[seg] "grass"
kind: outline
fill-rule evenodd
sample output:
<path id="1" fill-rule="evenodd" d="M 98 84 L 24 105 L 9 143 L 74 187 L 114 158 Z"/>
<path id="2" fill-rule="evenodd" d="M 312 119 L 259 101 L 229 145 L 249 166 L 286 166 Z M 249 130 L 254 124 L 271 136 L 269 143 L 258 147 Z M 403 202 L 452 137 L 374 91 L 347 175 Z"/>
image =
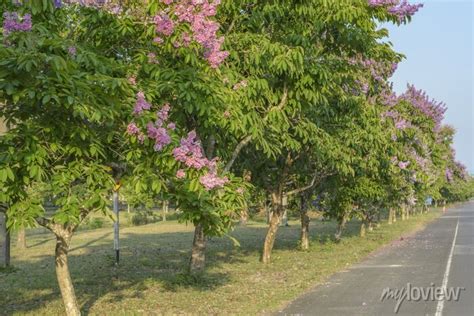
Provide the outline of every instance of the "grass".
<path id="1" fill-rule="evenodd" d="M 332 274 L 363 259 L 371 252 L 405 235 L 420 229 L 440 215 L 440 211 L 432 211 L 427 214 L 414 216 L 406 221 L 398 221 L 392 225 L 383 224 L 364 238 L 358 237 L 359 223 L 349 222 L 343 241 L 336 243 L 331 239 L 336 227 L 335 222 L 322 222 L 315 219 L 311 224 L 311 250 L 305 252 L 297 250 L 299 234 L 299 222 L 290 221 L 290 227 L 280 227 L 271 264 L 263 265 L 258 261 L 260 249 L 266 230 L 265 223 L 250 222 L 247 227 L 237 227 L 232 235 L 240 241 L 241 247 L 237 249 L 229 238 L 214 238 L 209 241 L 207 254 L 208 266 L 206 273 L 197 279 L 185 274 L 192 240 L 192 227 L 174 222 L 158 223 L 135 227 L 127 227 L 121 230 L 121 263 L 119 267 L 114 267 L 113 235 L 111 227 L 79 232 L 74 236 L 69 262 L 77 296 L 84 315 L 138 315 L 171 314 L 230 315 L 268 314 L 275 311 L 313 286 L 322 282 Z M 61 298 L 55 277 L 53 252 L 55 244 L 53 235 L 35 230 L 28 232 L 28 248 L 22 251 L 12 245 L 12 264 L 16 267 L 0 274 L 0 314 L 11 315 L 64 315 Z"/>

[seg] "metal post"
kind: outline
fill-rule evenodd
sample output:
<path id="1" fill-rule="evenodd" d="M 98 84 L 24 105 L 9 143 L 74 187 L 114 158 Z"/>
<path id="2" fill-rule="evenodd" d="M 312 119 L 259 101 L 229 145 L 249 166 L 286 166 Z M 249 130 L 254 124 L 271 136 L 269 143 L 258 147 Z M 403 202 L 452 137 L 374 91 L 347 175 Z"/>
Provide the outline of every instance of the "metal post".
<path id="1" fill-rule="evenodd" d="M 120 264 L 119 263 L 120 258 L 119 237 L 119 199 L 118 190 L 114 190 L 113 193 L 113 211 L 116 217 L 116 219 L 114 225 L 114 248 L 116 256 L 116 265 Z"/>

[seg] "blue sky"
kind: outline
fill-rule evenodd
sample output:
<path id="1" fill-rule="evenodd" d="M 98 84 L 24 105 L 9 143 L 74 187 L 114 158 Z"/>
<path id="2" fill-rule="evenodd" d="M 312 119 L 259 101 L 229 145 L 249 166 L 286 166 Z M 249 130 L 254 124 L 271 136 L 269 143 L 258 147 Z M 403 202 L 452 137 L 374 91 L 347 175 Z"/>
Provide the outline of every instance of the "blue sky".
<path id="1" fill-rule="evenodd" d="M 424 6 L 414 17 L 410 24 L 398 27 L 391 25 L 386 26 L 390 31 L 390 40 L 397 51 L 406 55 L 406 59 L 400 65 L 393 78 L 395 90 L 399 93 L 404 91 L 407 83 L 414 84 L 417 88 L 425 90 L 432 97 L 447 104 L 448 108 L 444 122 L 456 127 L 455 147 L 457 154 L 457 159 L 465 164 L 470 172 L 474 174 L 474 101 L 473 97 L 474 83 L 474 60 L 473 49 L 474 35 L 473 30 L 474 8 L 474 0 L 466 0 L 458 1 L 424 0 Z"/>

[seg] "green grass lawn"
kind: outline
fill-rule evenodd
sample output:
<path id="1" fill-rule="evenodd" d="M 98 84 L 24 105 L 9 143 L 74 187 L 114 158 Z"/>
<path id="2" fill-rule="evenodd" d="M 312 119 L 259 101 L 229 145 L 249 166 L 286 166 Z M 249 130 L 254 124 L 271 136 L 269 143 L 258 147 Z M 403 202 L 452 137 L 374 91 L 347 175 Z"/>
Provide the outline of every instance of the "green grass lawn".
<path id="1" fill-rule="evenodd" d="M 174 222 L 158 223 L 135 227 L 127 227 L 121 230 L 122 261 L 120 267 L 114 267 L 113 234 L 111 227 L 79 232 L 74 236 L 70 256 L 70 267 L 79 302 L 84 314 L 97 315 L 186 314 L 219 315 L 240 314 L 238 315 L 263 314 L 275 311 L 313 286 L 324 281 L 328 276 L 364 258 L 371 252 L 392 241 L 421 228 L 440 215 L 439 211 L 431 211 L 427 214 L 414 216 L 406 221 L 399 220 L 393 225 L 384 224 L 363 238 L 358 237 L 359 223 L 349 222 L 343 241 L 334 244 L 332 237 L 335 230 L 335 223 L 315 220 L 311 223 L 312 242 L 310 251 L 305 252 L 297 250 L 299 234 L 299 222 L 290 222 L 290 227 L 280 227 L 273 255 L 273 263 L 265 266 L 259 263 L 259 251 L 266 232 L 266 224 L 252 222 L 246 227 L 237 227 L 232 235 L 240 241 L 241 247 L 237 249 L 229 238 L 212 238 L 208 244 L 208 270 L 200 279 L 194 279 L 185 274 L 193 236 L 192 227 Z M 15 267 L 14 272 L 0 273 L 0 314 L 13 315 L 63 315 L 63 307 L 55 276 L 53 255 L 55 243 L 52 235 L 35 230 L 28 232 L 28 249 L 20 252 L 13 244 L 12 263 Z"/>

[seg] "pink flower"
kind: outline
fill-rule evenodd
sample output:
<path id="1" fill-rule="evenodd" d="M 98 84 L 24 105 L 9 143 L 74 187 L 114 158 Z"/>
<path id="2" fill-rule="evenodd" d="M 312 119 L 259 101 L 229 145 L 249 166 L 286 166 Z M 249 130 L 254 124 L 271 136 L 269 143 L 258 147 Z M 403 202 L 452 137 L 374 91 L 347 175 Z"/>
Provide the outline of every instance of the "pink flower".
<path id="1" fill-rule="evenodd" d="M 155 140 L 155 144 L 154 147 L 155 151 L 159 151 L 163 149 L 163 147 L 171 143 L 171 138 L 168 133 L 168 132 L 165 128 L 161 127 L 156 127 L 153 123 L 149 122 L 147 126 L 148 137 Z"/>
<path id="2" fill-rule="evenodd" d="M 157 57 L 156 59 L 156 54 L 151 52 L 150 53 L 149 52 L 147 56 L 148 58 L 148 62 L 150 63 L 157 64 L 158 62 Z"/>
<path id="3" fill-rule="evenodd" d="M 410 163 L 409 161 L 404 162 L 400 161 L 398 164 L 399 168 L 404 170 L 405 169 L 407 168 Z"/>
<path id="4" fill-rule="evenodd" d="M 134 76 L 132 76 L 128 78 L 128 82 L 132 85 L 136 85 L 136 77 Z"/>
<path id="5" fill-rule="evenodd" d="M 136 135 L 140 133 L 140 129 L 136 126 L 136 124 L 132 122 L 133 123 L 130 123 L 127 127 L 127 133 L 130 135 Z"/>
<path id="6" fill-rule="evenodd" d="M 145 139 L 145 135 L 144 134 L 140 132 L 140 134 L 138 136 L 138 141 L 142 144 L 143 144 Z"/>
<path id="7" fill-rule="evenodd" d="M 225 111 L 223 114 L 224 118 L 229 118 L 231 115 L 232 114 L 228 111 Z"/>
<path id="8" fill-rule="evenodd" d="M 163 13 L 161 15 L 157 15 L 154 17 L 154 21 L 156 28 L 156 32 L 164 35 L 169 36 L 173 33 L 175 26 L 174 22 L 170 18 L 167 14 Z"/>
<path id="9" fill-rule="evenodd" d="M 76 56 L 77 52 L 77 50 L 75 46 L 72 46 L 68 47 L 68 53 L 72 56 Z"/>
<path id="10" fill-rule="evenodd" d="M 241 187 L 240 187 L 235 191 L 239 194 L 243 194 L 244 193 L 244 189 Z"/>
<path id="11" fill-rule="evenodd" d="M 147 102 L 146 102 L 144 93 L 141 91 L 137 93 L 137 100 L 135 104 L 134 110 L 134 114 L 139 114 L 143 112 L 144 110 L 148 110 L 151 108 L 151 104 L 150 104 Z"/>
<path id="12" fill-rule="evenodd" d="M 183 169 L 179 169 L 176 174 L 176 176 L 178 179 L 182 179 L 185 178 L 186 174 L 184 170 Z"/>
<path id="13" fill-rule="evenodd" d="M 200 177 L 199 182 L 204 186 L 207 191 L 217 188 L 223 187 L 223 186 L 230 181 L 227 177 L 218 177 L 216 173 L 212 173 L 210 172 Z"/>
<path id="14" fill-rule="evenodd" d="M 159 44 L 161 44 L 165 41 L 160 37 L 155 37 L 153 40 L 153 42 Z"/>

